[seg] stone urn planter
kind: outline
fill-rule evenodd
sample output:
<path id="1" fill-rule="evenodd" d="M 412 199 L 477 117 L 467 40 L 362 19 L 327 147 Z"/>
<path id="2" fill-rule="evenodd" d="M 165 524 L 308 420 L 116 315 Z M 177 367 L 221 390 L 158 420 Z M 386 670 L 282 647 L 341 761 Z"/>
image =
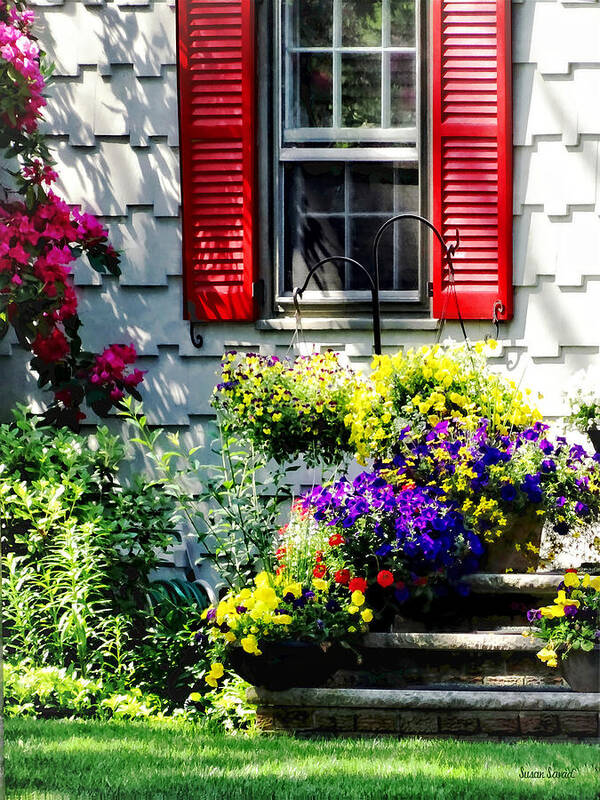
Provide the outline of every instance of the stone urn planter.
<path id="1" fill-rule="evenodd" d="M 577 692 L 600 692 L 600 646 L 595 646 L 593 650 L 587 652 L 582 650 L 570 651 L 567 656 L 561 656 L 560 663 L 560 672 L 571 688 Z"/>
<path id="2" fill-rule="evenodd" d="M 229 659 L 231 665 L 238 675 L 253 685 L 265 688 L 272 691 L 280 691 L 296 687 L 313 688 L 324 686 L 327 681 L 347 660 L 347 652 L 340 645 L 331 645 L 325 649 L 318 644 L 298 641 L 275 643 L 259 643 L 261 655 L 248 654 L 241 648 L 235 648 L 231 653 Z"/>
<path id="3" fill-rule="evenodd" d="M 539 552 L 544 522 L 532 512 L 514 520 L 499 540 L 488 546 L 479 566 L 479 571 L 487 573 L 498 574 L 505 573 L 507 569 L 517 573 L 525 573 L 531 568 L 536 569 L 539 563 Z M 532 552 L 526 548 L 527 543 L 533 544 L 538 552 Z M 520 549 L 516 549 L 515 544 L 520 544 Z"/>

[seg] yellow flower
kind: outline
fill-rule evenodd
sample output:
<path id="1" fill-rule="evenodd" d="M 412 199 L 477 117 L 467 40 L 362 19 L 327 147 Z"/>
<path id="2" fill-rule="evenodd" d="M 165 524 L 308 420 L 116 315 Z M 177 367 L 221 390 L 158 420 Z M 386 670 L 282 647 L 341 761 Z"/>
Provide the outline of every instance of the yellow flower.
<path id="1" fill-rule="evenodd" d="M 321 578 L 316 578 L 314 579 L 313 580 L 313 584 L 315 588 L 321 591 L 327 591 L 329 585 L 327 581 Z"/>
<path id="2" fill-rule="evenodd" d="M 229 631 L 227 632 L 226 632 L 224 637 L 227 642 L 231 643 L 235 642 L 236 638 L 235 634 L 233 632 Z"/>
<path id="3" fill-rule="evenodd" d="M 280 614 L 273 616 L 272 620 L 274 624 L 281 624 L 286 625 L 292 623 L 292 616 L 285 614 Z"/>
<path id="4" fill-rule="evenodd" d="M 357 614 L 359 610 L 359 609 L 357 606 L 353 605 L 349 605 L 347 610 L 349 614 Z"/>
<path id="5" fill-rule="evenodd" d="M 590 586 L 596 591 L 600 591 L 600 576 L 596 576 L 590 579 Z"/>
<path id="6" fill-rule="evenodd" d="M 568 587 L 579 587 L 580 583 L 580 580 L 577 574 L 572 572 L 567 572 L 563 579 L 564 585 Z"/>
<path id="7" fill-rule="evenodd" d="M 367 608 L 366 608 L 361 612 L 361 616 L 363 620 L 363 621 L 368 623 L 372 621 L 373 617 L 373 613 L 371 609 Z"/>
<path id="8" fill-rule="evenodd" d="M 205 682 L 210 686 L 214 688 L 216 688 L 218 684 L 217 685 L 217 681 L 209 672 L 205 677 Z"/>
<path id="9" fill-rule="evenodd" d="M 258 647 L 258 642 L 255 635 L 248 635 L 247 637 L 243 637 L 240 642 L 242 647 L 244 651 L 251 654 L 260 655 L 261 653 Z"/>
<path id="10" fill-rule="evenodd" d="M 224 668 L 223 664 L 219 662 L 216 662 L 211 665 L 210 673 L 217 679 L 223 676 L 224 672 Z"/>
<path id="11" fill-rule="evenodd" d="M 352 592 L 351 599 L 353 606 L 358 606 L 358 607 L 362 606 L 365 602 L 365 598 L 362 592 L 356 590 Z"/>
<path id="12" fill-rule="evenodd" d="M 292 594 L 295 598 L 299 598 L 302 593 L 302 585 L 298 582 L 294 582 L 296 583 L 291 583 L 286 585 L 283 589 L 283 595 Z"/>

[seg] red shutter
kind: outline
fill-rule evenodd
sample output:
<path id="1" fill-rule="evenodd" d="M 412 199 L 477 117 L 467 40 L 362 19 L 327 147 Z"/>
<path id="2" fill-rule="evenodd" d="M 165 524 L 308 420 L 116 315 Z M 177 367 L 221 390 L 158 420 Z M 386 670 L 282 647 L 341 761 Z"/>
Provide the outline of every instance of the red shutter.
<path id="1" fill-rule="evenodd" d="M 184 296 L 186 318 L 201 320 L 250 320 L 255 319 L 253 238 L 254 137 L 254 27 L 253 0 L 178 0 L 180 144 L 182 187 Z"/>
<path id="2" fill-rule="evenodd" d="M 454 242 L 454 230 L 459 228 L 460 246 L 454 259 L 456 296 L 451 288 L 447 265 L 442 260 L 440 249 L 434 243 L 433 314 L 457 319 L 457 299 L 461 315 L 467 319 L 491 319 L 496 304 L 500 301 L 499 320 L 512 317 L 512 160 L 510 0 L 433 0 L 433 104 L 432 125 L 434 221 L 448 243 Z"/>

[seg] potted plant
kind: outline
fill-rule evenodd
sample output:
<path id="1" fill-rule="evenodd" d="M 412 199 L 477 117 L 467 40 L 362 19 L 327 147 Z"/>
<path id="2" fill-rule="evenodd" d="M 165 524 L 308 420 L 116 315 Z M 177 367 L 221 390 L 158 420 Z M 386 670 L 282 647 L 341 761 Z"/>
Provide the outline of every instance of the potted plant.
<path id="1" fill-rule="evenodd" d="M 273 690 L 283 690 L 294 686 L 311 687 L 323 685 L 342 663 L 341 642 L 349 645 L 368 629 L 374 613 L 365 604 L 364 592 L 356 591 L 349 595 L 332 582 L 313 574 L 303 580 L 294 579 L 285 565 L 280 564 L 277 573 L 260 572 L 252 583 L 238 591 L 231 591 L 215 606 L 204 612 L 206 627 L 202 634 L 205 638 L 205 650 L 210 666 L 205 673 L 205 682 L 215 687 L 228 666 L 249 682 Z"/>
<path id="2" fill-rule="evenodd" d="M 278 557 L 287 564 L 297 559 L 297 552 L 303 542 L 310 542 L 309 565 L 313 572 L 335 583 L 350 597 L 356 589 L 365 592 L 367 601 L 376 612 L 376 622 L 388 628 L 397 612 L 426 613 L 434 601 L 453 593 L 464 594 L 469 589 L 461 580 L 462 575 L 476 570 L 483 547 L 478 536 L 466 528 L 463 518 L 454 505 L 441 498 L 438 489 L 395 484 L 393 470 L 382 470 L 362 473 L 352 481 L 345 478 L 330 485 L 317 486 L 300 500 L 293 510 L 289 525 L 283 530 Z"/>
<path id="3" fill-rule="evenodd" d="M 426 432 L 415 431 L 407 426 L 398 438 L 395 455 L 386 466 L 388 473 L 394 470 L 398 482 L 439 487 L 462 514 L 466 527 L 478 535 L 487 547 L 479 567 L 487 572 L 532 571 L 538 566 L 542 528 L 547 522 L 553 546 L 558 547 L 566 535 L 578 536 L 585 527 L 600 516 L 599 456 L 590 457 L 582 447 L 568 444 L 564 436 L 552 441 L 548 438 L 548 426 L 540 422 L 510 436 L 493 434 L 489 420 L 481 419 L 474 430 L 462 422 L 443 420 Z"/>
<path id="4" fill-rule="evenodd" d="M 568 570 L 559 586 L 557 595 L 552 604 L 528 611 L 530 634 L 547 642 L 537 656 L 549 667 L 559 667 L 563 676 L 573 690 L 584 692 L 600 692 L 600 576 L 591 577 L 587 574 L 580 578 L 576 570 Z"/>

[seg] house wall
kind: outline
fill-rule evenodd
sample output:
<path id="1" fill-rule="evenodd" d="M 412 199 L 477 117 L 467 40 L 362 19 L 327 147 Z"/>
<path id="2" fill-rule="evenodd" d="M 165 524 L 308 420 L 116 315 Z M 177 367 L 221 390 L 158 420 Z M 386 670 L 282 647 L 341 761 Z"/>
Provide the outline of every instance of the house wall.
<path id="1" fill-rule="evenodd" d="M 182 313 L 182 296 L 174 0 L 58 0 L 37 5 L 37 32 L 56 69 L 45 125 L 56 154 L 63 196 L 99 214 L 109 227 L 114 245 L 123 251 L 122 278 L 100 277 L 82 264 L 75 270 L 86 347 L 96 350 L 113 341 L 135 342 L 146 374 L 145 403 L 150 421 L 180 428 L 197 444 L 203 442 L 210 413 L 209 396 L 223 350 L 231 348 L 287 353 L 293 320 L 206 326 L 202 350 L 194 349 Z M 562 394 L 575 370 L 600 361 L 600 178 L 600 1 L 513 0 L 514 152 L 514 254 L 515 318 L 501 327 L 498 366 L 543 395 L 542 410 L 551 417 L 564 411 Z M 357 364 L 368 365 L 371 348 L 370 321 L 366 318 L 305 323 L 305 338 L 345 351 Z M 33 377 L 26 373 L 26 355 L 9 336 L 0 345 L 4 416 L 15 400 L 39 397 Z M 384 350 L 432 342 L 436 334 L 432 320 L 412 320 L 383 329 Z M 475 339 L 493 331 L 491 323 L 469 323 L 469 335 Z M 461 338 L 458 329 L 450 323 L 443 334 Z"/>

